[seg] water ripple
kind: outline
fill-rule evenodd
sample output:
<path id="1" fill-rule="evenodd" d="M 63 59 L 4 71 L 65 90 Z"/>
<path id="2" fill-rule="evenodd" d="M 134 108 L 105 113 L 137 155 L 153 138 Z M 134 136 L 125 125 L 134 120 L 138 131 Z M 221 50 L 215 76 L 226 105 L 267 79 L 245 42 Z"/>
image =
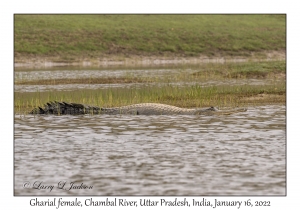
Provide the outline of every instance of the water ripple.
<path id="1" fill-rule="evenodd" d="M 199 195 L 285 195 L 286 174 L 285 169 L 286 130 L 285 123 L 285 106 L 272 105 L 252 108 L 247 112 L 226 116 L 113 116 L 106 115 L 90 116 L 15 116 L 15 195 Z M 90 190 L 63 190 L 56 188 L 51 191 L 47 190 L 27 189 L 23 188 L 23 182 L 28 181 L 41 181 L 46 185 L 55 185 L 62 180 L 69 182 L 83 183 L 94 187 Z"/>

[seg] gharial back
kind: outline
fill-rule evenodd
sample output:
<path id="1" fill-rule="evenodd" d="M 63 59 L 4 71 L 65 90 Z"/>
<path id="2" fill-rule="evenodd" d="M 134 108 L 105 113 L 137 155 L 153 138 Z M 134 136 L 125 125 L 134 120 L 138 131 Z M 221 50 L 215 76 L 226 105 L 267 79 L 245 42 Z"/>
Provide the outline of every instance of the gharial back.
<path id="1" fill-rule="evenodd" d="M 103 108 L 101 109 L 102 113 L 111 114 L 128 114 L 147 115 L 162 115 L 183 114 L 193 114 L 196 110 L 197 109 L 192 109 L 182 108 L 170 105 L 155 103 L 141 103 L 139 104 L 135 104 L 126 106 L 110 108 Z"/>
<path id="2" fill-rule="evenodd" d="M 70 115 L 93 114 L 110 114 L 114 115 L 121 114 L 146 115 L 210 115 L 214 114 L 223 115 L 246 111 L 248 109 L 243 109 L 219 110 L 215 107 L 205 108 L 198 108 L 194 109 L 182 108 L 170 105 L 155 103 L 144 103 L 136 104 L 125 106 L 109 108 L 102 108 L 95 106 L 74 103 L 58 102 L 49 102 L 45 104 L 44 108 L 39 107 L 32 110 L 29 114 L 43 114 L 66 115 Z"/>

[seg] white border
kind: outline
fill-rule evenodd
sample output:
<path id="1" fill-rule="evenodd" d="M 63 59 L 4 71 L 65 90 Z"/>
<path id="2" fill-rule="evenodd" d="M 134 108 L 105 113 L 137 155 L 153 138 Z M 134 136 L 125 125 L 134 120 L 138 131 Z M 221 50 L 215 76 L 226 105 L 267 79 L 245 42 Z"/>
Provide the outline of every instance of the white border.
<path id="1" fill-rule="evenodd" d="M 296 84 L 299 83 L 299 32 L 300 18 L 296 1 L 264 1 L 260 0 L 244 1 L 224 1 L 220 0 L 210 1 L 161 1 L 156 0 L 148 1 L 126 1 L 122 0 L 106 1 L 59 1 L 55 0 L 51 1 L 45 1 L 29 0 L 25 1 L 17 0 L 12 1 L 2 1 L 0 11 L 1 35 L 1 75 L 1 93 L 2 99 L 1 106 L 1 133 L 3 134 L 1 140 L 1 183 L 0 191 L 1 205 L 6 209 L 25 209 L 30 208 L 29 203 L 30 197 L 13 197 L 13 14 L 18 13 L 165 13 L 253 13 L 287 13 L 287 91 L 287 149 L 288 153 L 287 174 L 287 197 L 267 197 L 272 203 L 272 209 L 280 209 L 292 207 L 291 209 L 295 209 L 299 208 L 298 199 L 300 185 L 298 180 L 299 174 L 299 140 L 296 135 L 299 135 L 298 114 L 299 105 L 298 100 L 299 94 L 299 90 Z M 229 197 L 228 200 L 233 200 L 238 199 L 238 197 Z M 258 200 L 259 196 L 249 199 Z M 245 200 L 246 196 L 239 199 Z M 86 197 L 80 197 L 83 201 Z M 47 196 L 42 198 L 47 200 Z"/>

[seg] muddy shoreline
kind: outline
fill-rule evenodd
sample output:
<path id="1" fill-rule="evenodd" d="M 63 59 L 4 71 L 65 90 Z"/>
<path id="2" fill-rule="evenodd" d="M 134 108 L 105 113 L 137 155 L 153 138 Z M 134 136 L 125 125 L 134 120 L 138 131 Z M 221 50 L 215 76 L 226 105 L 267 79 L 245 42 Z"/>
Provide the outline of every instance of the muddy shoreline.
<path id="1" fill-rule="evenodd" d="M 165 56 L 153 55 L 148 56 L 146 55 L 132 55 L 128 56 L 120 55 L 104 55 L 100 57 L 95 58 L 75 57 L 70 60 L 63 59 L 61 56 L 34 56 L 30 55 L 24 56 L 15 56 L 14 67 L 17 68 L 48 68 L 64 66 L 96 67 L 103 67 L 124 66 L 128 67 L 133 66 L 151 66 L 172 65 L 176 65 L 208 63 L 217 63 L 236 62 L 259 61 L 286 60 L 286 51 L 266 51 L 264 52 L 254 53 L 250 53 L 249 56 L 224 56 L 220 55 L 210 56 L 203 55 L 190 57 L 177 55 L 169 55 Z"/>

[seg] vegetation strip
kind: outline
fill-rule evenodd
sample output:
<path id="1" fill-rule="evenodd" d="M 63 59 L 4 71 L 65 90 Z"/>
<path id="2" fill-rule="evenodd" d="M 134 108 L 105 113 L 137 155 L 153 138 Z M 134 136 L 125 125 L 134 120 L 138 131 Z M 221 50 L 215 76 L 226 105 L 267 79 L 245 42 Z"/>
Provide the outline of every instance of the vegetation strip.
<path id="1" fill-rule="evenodd" d="M 136 89 L 114 88 L 99 90 L 85 90 L 67 91 L 41 92 L 15 93 L 15 112 L 20 113 L 27 112 L 38 106 L 42 106 L 49 101 L 62 101 L 93 105 L 101 107 L 111 107 L 127 105 L 138 103 L 145 103 L 150 102 L 167 104 L 185 108 L 194 107 L 207 107 L 211 106 L 228 107 L 240 107 L 275 103 L 276 104 L 285 104 L 286 98 L 286 85 L 284 81 L 271 85 L 254 85 L 232 86 L 228 85 L 222 86 L 202 87 L 198 85 L 183 87 L 168 85 L 157 87 L 152 87 L 146 86 Z"/>
<path id="2" fill-rule="evenodd" d="M 179 74 L 171 75 L 167 74 L 163 76 L 158 77 L 152 76 L 152 77 L 145 75 L 142 77 L 138 77 L 133 74 L 129 74 L 121 77 L 81 78 L 80 77 L 76 78 L 44 79 L 31 79 L 33 80 L 19 79 L 17 78 L 15 81 L 15 85 L 48 85 L 71 84 L 115 84 L 138 83 L 148 83 L 155 82 L 159 83 L 176 82 L 199 82 L 204 81 L 210 79 L 214 80 L 227 79 L 250 79 L 254 78 L 263 79 L 267 79 L 280 78 L 285 80 L 286 72 L 286 61 L 265 61 L 263 62 L 252 62 L 232 63 L 228 63 L 222 64 L 214 63 L 177 67 L 182 69 Z M 196 69 L 201 69 L 195 73 L 189 74 L 184 71 L 189 68 Z"/>

